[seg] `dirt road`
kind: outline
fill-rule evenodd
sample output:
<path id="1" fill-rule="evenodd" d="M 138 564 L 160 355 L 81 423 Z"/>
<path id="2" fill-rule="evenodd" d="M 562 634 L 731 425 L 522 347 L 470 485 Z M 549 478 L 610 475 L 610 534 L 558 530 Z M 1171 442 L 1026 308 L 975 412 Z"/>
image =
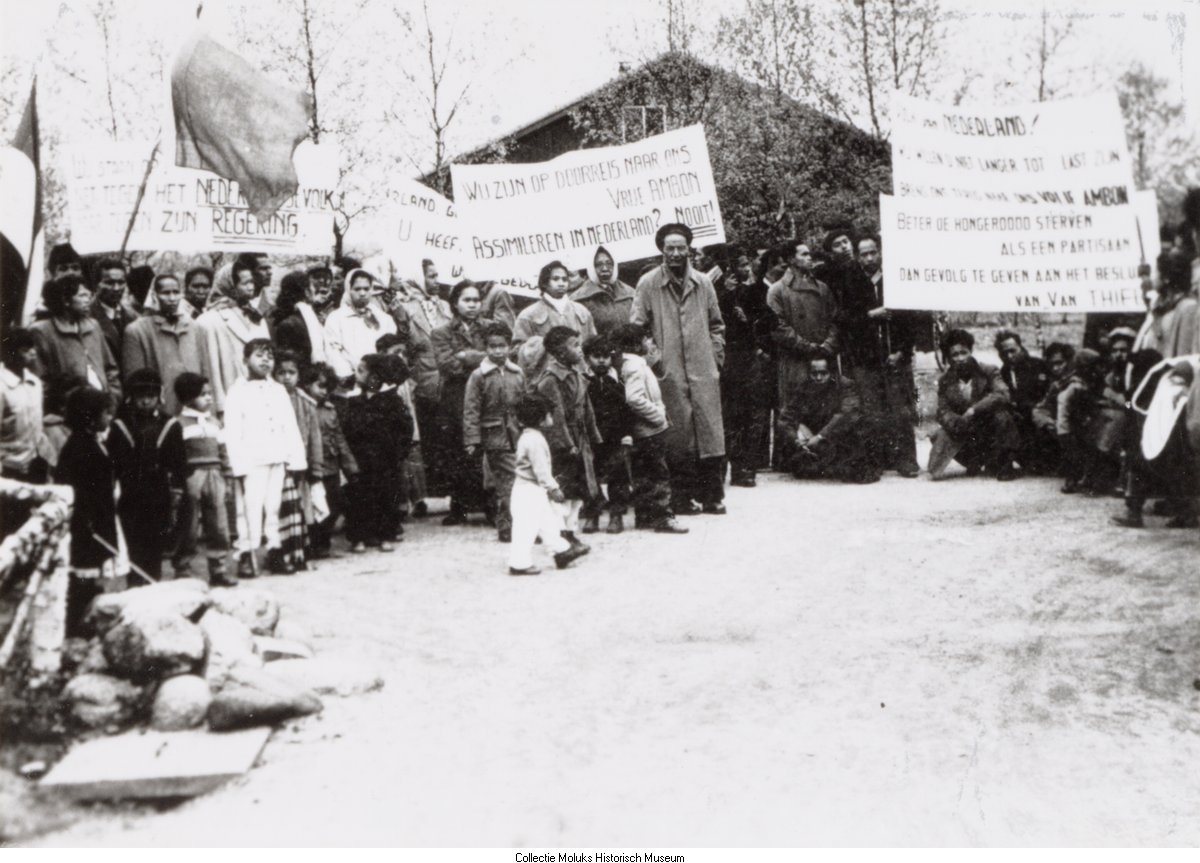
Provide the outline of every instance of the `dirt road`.
<path id="1" fill-rule="evenodd" d="M 326 653 L 361 657 L 387 677 L 382 692 L 326 702 L 325 714 L 278 731 L 254 772 L 215 793 L 163 813 L 91 816 L 40 844 L 179 845 L 267 844 L 560 846 L 1162 844 L 1200 844 L 1200 616 L 1200 531 L 1106 529 L 1118 501 L 1065 498 L 1052 480 L 904 480 L 892 475 L 866 488 L 765 477 L 758 490 L 731 490 L 728 516 L 689 519 L 692 536 L 597 536 L 593 554 L 571 570 L 516 580 L 502 575 L 502 552 L 486 529 L 416 525 L 396 554 L 341 561 L 297 578 L 265 580 Z"/>

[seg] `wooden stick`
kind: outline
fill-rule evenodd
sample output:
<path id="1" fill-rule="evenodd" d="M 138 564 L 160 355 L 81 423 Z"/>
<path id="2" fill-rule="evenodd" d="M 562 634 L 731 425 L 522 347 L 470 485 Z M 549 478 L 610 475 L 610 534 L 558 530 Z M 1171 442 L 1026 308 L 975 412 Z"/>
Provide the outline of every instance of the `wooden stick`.
<path id="1" fill-rule="evenodd" d="M 148 183 L 149 178 L 161 144 L 161 129 L 159 136 L 149 156 L 143 178 L 139 187 L 134 206 L 125 230 L 119 253 L 119 257 L 123 260 L 125 256 L 126 250 Z"/>
<path id="2" fill-rule="evenodd" d="M 132 571 L 150 584 L 156 584 L 157 580 L 150 576 L 143 570 L 130 560 L 129 565 Z M 101 537 L 93 532 L 92 537 L 95 541 L 101 545 L 115 557 L 119 557 L 119 551 Z"/>

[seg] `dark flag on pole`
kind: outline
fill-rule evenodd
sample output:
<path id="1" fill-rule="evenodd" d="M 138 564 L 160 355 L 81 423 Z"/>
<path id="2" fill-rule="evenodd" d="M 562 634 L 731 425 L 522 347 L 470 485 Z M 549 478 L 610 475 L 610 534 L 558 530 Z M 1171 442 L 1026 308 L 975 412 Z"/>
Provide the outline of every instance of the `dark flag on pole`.
<path id="1" fill-rule="evenodd" d="M 44 269 L 44 240 L 42 220 L 42 191 L 39 160 L 39 140 L 35 81 L 24 113 L 11 145 L 0 149 L 0 233 L 0 327 L 9 328 L 28 321 L 40 300 Z"/>
<path id="2" fill-rule="evenodd" d="M 293 150 L 308 135 L 313 103 L 308 93 L 279 84 L 206 35 L 194 37 L 180 54 L 172 70 L 171 86 L 176 138 L 176 165 L 207 170 L 237 182 L 255 216 L 262 220 L 273 214 L 298 188 L 298 180 L 292 160 Z"/>

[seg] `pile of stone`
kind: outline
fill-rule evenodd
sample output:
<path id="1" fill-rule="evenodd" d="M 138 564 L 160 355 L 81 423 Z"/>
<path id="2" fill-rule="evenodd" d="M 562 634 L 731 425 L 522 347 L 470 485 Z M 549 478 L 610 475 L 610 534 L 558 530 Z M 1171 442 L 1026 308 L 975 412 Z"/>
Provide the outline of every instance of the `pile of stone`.
<path id="1" fill-rule="evenodd" d="M 349 694 L 381 687 L 382 680 L 314 657 L 310 647 L 280 624 L 280 604 L 266 591 L 250 587 L 212 588 L 197 579 L 181 579 L 99 596 L 88 610 L 87 621 L 93 637 L 69 641 L 63 663 L 73 674 L 62 693 L 69 716 L 82 727 L 112 733 L 142 724 L 163 732 L 206 727 L 213 732 L 269 725 L 319 712 L 322 708 L 321 694 Z"/>

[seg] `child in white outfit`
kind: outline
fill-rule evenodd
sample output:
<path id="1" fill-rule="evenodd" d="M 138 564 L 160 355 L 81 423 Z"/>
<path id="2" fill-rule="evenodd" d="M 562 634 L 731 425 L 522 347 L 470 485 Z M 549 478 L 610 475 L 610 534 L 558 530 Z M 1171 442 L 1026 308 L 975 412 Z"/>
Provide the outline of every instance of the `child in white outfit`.
<path id="1" fill-rule="evenodd" d="M 564 497 L 552 472 L 550 450 L 540 428 L 551 425 L 550 406 L 541 396 L 528 395 L 518 403 L 514 413 L 522 429 L 515 452 L 515 477 L 511 496 L 512 536 L 509 557 L 509 575 L 538 575 L 541 570 L 532 564 L 533 545 L 539 534 L 554 556 L 555 565 L 562 570 L 585 552 L 572 545 L 562 536 L 563 522 L 560 510 L 550 502 L 562 504 Z"/>
<path id="2" fill-rule="evenodd" d="M 236 490 L 238 578 L 254 577 L 257 573 L 254 554 L 266 535 L 268 568 L 280 575 L 289 571 L 282 556 L 279 516 L 286 470 L 303 472 L 308 468 L 305 450 L 289 395 L 282 385 L 271 379 L 274 362 L 274 348 L 267 339 L 253 339 L 244 346 L 247 376 L 236 381 L 226 393 L 224 418 L 226 447 Z"/>

